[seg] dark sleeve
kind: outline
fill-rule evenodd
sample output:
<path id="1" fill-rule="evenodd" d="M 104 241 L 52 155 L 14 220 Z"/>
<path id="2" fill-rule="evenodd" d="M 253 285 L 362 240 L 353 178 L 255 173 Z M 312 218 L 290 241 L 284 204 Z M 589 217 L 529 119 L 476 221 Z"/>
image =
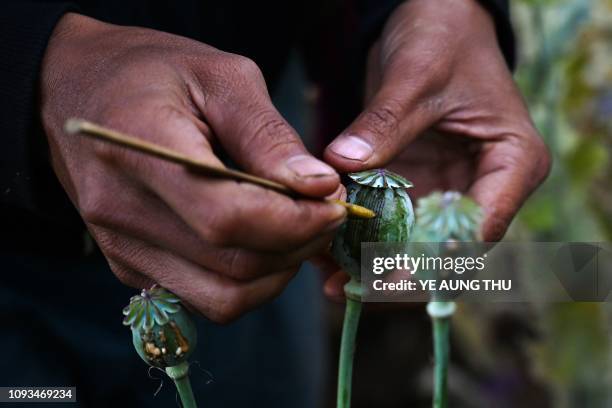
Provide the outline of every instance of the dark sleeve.
<path id="1" fill-rule="evenodd" d="M 0 207 L 34 211 L 35 201 L 33 184 L 43 181 L 37 179 L 37 168 L 43 165 L 48 166 L 48 159 L 40 160 L 40 156 L 45 155 L 46 149 L 37 106 L 40 67 L 49 38 L 56 24 L 63 14 L 73 9 L 72 4 L 60 2 L 5 1 L 0 6 Z"/>
<path id="2" fill-rule="evenodd" d="M 0 4 L 0 250 L 31 253 L 68 254 L 81 254 L 83 246 L 83 225 L 51 169 L 46 139 L 41 124 L 39 104 L 39 74 L 47 43 L 57 22 L 67 12 L 77 9 L 70 4 L 59 1 L 36 2 L 32 1 L 3 0 Z"/>
<path id="3" fill-rule="evenodd" d="M 515 69 L 516 59 L 516 47 L 514 34 L 510 18 L 510 13 L 509 0 L 478 0 L 491 14 L 495 23 L 498 42 L 508 65 L 511 69 Z"/>
<path id="4" fill-rule="evenodd" d="M 365 44 L 369 44 L 373 43 L 380 33 L 388 17 L 397 6 L 403 2 L 402 0 L 359 0 L 357 3 L 357 12 L 359 17 L 361 34 Z M 492 16 L 495 23 L 498 42 L 508 65 L 512 70 L 515 65 L 515 41 L 512 27 L 510 19 L 509 0 L 478 0 L 480 4 L 487 9 Z"/>

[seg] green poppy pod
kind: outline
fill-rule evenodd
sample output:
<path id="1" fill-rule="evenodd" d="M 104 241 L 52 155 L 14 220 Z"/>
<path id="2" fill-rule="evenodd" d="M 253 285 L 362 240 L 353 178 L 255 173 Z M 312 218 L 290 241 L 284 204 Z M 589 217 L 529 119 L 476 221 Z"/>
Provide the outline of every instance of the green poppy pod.
<path id="1" fill-rule="evenodd" d="M 347 202 L 355 204 L 371 209 L 376 213 L 376 217 L 369 219 L 363 219 L 351 217 L 339 228 L 332 245 L 332 255 L 339 265 L 356 281 L 360 281 L 361 243 L 368 242 L 407 242 L 410 238 L 415 219 L 412 203 L 406 189 L 412 187 L 412 183 L 399 175 L 384 169 L 377 169 L 356 173 L 352 173 L 348 175 L 352 181 L 347 187 Z"/>
<path id="2" fill-rule="evenodd" d="M 467 258 L 477 258 L 483 255 L 484 246 L 475 243 L 480 241 L 480 230 L 482 215 L 482 210 L 473 200 L 455 191 L 446 192 L 434 192 L 423 198 L 419 199 L 416 211 L 417 219 L 413 236 L 414 243 L 422 243 L 419 251 L 430 257 L 451 257 L 456 259 Z M 422 279 L 435 279 L 439 281 L 469 280 L 475 273 L 474 269 L 456 268 L 452 270 L 441 268 L 441 269 L 421 271 Z M 462 291 L 431 291 L 431 298 L 437 308 L 443 301 L 451 300 Z"/>
<path id="3" fill-rule="evenodd" d="M 147 364 L 161 368 L 173 367 L 185 362 L 196 346 L 197 338 L 197 330 L 188 311 L 181 305 L 179 297 L 159 286 L 154 286 L 148 290 L 143 290 L 141 294 L 131 297 L 129 305 L 123 309 L 124 317 L 123 324 L 131 327 L 133 344 L 138 354 Z"/>
<path id="4" fill-rule="evenodd" d="M 470 241 L 479 241 L 482 216 L 482 210 L 473 200 L 455 191 L 434 192 L 418 201 L 417 214 L 417 220 L 414 237 L 414 241 L 425 242 Z"/>

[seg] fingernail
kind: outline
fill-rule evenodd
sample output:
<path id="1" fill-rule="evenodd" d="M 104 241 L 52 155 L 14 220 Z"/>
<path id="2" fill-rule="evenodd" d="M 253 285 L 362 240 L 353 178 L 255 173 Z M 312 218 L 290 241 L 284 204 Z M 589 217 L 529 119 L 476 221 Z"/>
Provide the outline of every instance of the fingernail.
<path id="1" fill-rule="evenodd" d="M 291 158 L 286 162 L 287 167 L 300 177 L 323 177 L 335 175 L 335 170 L 324 163 L 308 155 L 299 155 Z"/>
<path id="2" fill-rule="evenodd" d="M 329 147 L 330 150 L 339 155 L 348 159 L 362 162 L 367 160 L 373 155 L 373 149 L 370 144 L 358 136 L 346 135 L 347 136 L 342 136 L 332 143 Z"/>

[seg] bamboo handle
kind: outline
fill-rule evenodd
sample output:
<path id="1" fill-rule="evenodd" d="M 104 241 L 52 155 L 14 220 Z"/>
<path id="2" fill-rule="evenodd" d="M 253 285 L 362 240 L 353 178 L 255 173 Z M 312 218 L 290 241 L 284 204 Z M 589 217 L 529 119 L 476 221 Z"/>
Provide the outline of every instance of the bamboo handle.
<path id="1" fill-rule="evenodd" d="M 232 169 L 217 167 L 181 154 L 173 150 L 143 140 L 135 137 L 112 130 L 82 119 L 68 119 L 65 124 L 65 130 L 70 134 L 81 134 L 147 154 L 164 160 L 183 165 L 189 169 L 210 176 L 248 182 L 261 186 L 292 197 L 313 198 L 304 196 L 277 182 Z M 373 211 L 361 206 L 334 199 L 326 199 L 325 201 L 344 206 L 351 215 L 361 218 L 372 218 L 376 216 Z"/>

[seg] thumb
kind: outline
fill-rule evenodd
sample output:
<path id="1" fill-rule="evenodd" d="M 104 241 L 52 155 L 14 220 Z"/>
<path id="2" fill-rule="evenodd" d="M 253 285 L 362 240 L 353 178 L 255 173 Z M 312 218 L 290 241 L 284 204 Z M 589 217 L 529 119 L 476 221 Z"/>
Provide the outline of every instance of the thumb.
<path id="1" fill-rule="evenodd" d="M 366 108 L 349 127 L 328 146 L 324 153 L 324 159 L 335 168 L 342 172 L 350 172 L 385 166 L 389 162 L 413 140 L 420 134 L 435 123 L 441 116 L 436 109 L 429 108 L 430 103 L 420 103 L 421 98 L 417 96 L 409 96 L 415 94 L 414 89 L 398 86 L 396 81 L 387 80 L 385 85 L 377 92 Z"/>
<path id="2" fill-rule="evenodd" d="M 230 103 L 222 103 L 216 107 L 209 107 L 207 119 L 220 143 L 234 161 L 246 171 L 278 182 L 309 196 L 323 197 L 336 191 L 340 183 L 339 175 L 333 168 L 312 156 L 307 150 L 295 130 L 289 125 L 275 108 L 269 98 L 264 88 L 257 93 L 238 89 Z"/>

